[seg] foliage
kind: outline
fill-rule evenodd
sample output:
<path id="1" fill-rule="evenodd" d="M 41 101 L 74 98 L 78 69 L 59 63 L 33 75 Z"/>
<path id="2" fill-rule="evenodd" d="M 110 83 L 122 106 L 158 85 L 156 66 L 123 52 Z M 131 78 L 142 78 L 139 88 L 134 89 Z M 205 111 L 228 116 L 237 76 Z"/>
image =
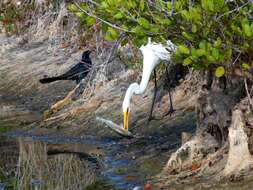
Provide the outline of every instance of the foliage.
<path id="1" fill-rule="evenodd" d="M 19 6 L 10 2 L 9 3 L 5 3 L 1 2 L 0 5 L 0 22 L 5 28 L 6 32 L 11 33 L 17 33 L 18 27 L 17 25 L 25 19 L 26 14 L 35 9 L 34 0 L 33 3 L 29 4 L 21 5 Z"/>
<path id="2" fill-rule="evenodd" d="M 155 41 L 163 42 L 170 38 L 179 47 L 175 55 L 175 60 L 183 65 L 191 67 L 195 69 L 216 69 L 215 73 L 218 78 L 225 74 L 225 70 L 232 68 L 234 65 L 244 69 L 251 65 L 251 55 L 253 52 L 252 43 L 253 45 L 253 5 L 251 1 L 241 0 L 243 1 L 207 0 L 197 0 L 193 1 L 183 0 L 166 1 L 160 0 L 153 0 L 149 1 L 141 0 L 93 0 L 86 3 L 72 3 L 68 5 L 68 9 L 76 14 L 85 24 L 89 26 L 95 23 L 101 23 L 101 28 L 107 41 L 118 39 L 119 33 L 123 32 L 131 38 L 137 46 L 145 44 L 148 36 L 152 36 Z"/>

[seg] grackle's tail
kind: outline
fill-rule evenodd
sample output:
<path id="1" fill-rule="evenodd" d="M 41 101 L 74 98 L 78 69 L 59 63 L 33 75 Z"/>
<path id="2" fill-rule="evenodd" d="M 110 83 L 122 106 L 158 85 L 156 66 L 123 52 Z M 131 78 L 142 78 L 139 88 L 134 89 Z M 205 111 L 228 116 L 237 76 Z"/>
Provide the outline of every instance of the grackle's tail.
<path id="1" fill-rule="evenodd" d="M 38 80 L 41 81 L 39 82 L 44 84 L 45 83 L 49 83 L 59 80 L 63 80 L 63 78 L 61 77 L 49 77 L 51 78 L 46 78 Z"/>

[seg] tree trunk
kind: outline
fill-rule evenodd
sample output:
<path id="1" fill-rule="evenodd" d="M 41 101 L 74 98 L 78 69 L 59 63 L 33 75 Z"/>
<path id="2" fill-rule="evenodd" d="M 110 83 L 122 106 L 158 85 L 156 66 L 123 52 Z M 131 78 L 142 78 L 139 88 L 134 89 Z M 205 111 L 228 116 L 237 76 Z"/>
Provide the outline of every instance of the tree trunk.
<path id="1" fill-rule="evenodd" d="M 242 78 L 230 77 L 218 79 L 211 75 L 214 73 L 210 71 L 206 73 L 199 91 L 196 107 L 197 123 L 197 128 L 195 136 L 181 146 L 170 158 L 165 169 L 167 174 L 184 173 L 184 171 L 195 170 L 196 168 L 203 173 L 208 170 L 223 176 L 230 176 L 252 168 L 253 164 L 253 160 L 252 156 L 253 152 L 253 119 L 248 100 L 246 96 L 245 90 Z"/>

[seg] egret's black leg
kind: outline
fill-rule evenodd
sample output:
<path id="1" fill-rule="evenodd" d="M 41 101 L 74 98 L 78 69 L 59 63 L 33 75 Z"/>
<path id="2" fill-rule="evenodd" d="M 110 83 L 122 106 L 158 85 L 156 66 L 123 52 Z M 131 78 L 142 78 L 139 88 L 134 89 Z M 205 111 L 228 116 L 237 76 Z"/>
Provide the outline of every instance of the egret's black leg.
<path id="1" fill-rule="evenodd" d="M 166 68 L 166 72 L 167 80 L 169 87 L 169 96 L 170 106 L 169 110 L 165 115 L 165 116 L 170 115 L 175 111 L 173 107 L 173 105 L 171 93 L 171 86 L 169 77 L 169 73 L 167 67 Z"/>
<path id="2" fill-rule="evenodd" d="M 155 82 L 154 90 L 154 93 L 152 101 L 151 109 L 150 109 L 148 121 L 151 121 L 153 118 L 152 114 L 153 112 L 155 101 L 157 93 L 157 86 L 156 75 L 156 71 L 154 68 L 154 72 L 153 70 L 154 74 Z"/>
<path id="3" fill-rule="evenodd" d="M 168 113 L 165 115 L 170 115 L 175 111 L 173 107 L 172 97 L 171 94 L 171 89 L 169 85 L 169 93 L 170 107 Z"/>

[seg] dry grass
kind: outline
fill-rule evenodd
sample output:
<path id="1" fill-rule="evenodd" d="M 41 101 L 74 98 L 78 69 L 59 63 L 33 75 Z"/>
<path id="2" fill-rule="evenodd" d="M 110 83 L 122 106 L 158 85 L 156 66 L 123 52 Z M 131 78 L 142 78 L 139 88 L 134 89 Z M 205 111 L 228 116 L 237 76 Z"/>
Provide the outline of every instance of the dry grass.
<path id="1" fill-rule="evenodd" d="M 20 141 L 20 154 L 18 166 L 17 179 L 17 185 L 16 189 L 20 189 L 53 190 L 76 190 L 83 189 L 94 182 L 96 178 L 96 175 L 94 170 L 88 162 L 88 161 L 82 159 L 76 154 L 59 154 L 48 156 L 47 153 L 47 145 L 41 142 L 26 142 Z"/>

